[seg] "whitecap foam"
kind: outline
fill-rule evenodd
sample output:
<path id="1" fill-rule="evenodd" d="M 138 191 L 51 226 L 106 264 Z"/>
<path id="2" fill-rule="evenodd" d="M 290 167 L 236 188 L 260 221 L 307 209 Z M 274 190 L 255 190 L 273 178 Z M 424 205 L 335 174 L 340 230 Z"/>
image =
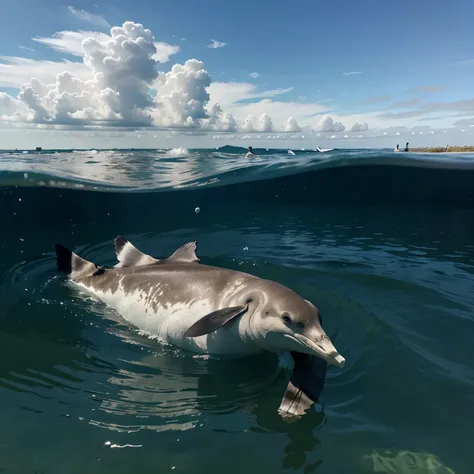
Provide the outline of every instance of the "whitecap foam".
<path id="1" fill-rule="evenodd" d="M 183 147 L 177 147 L 179 148 L 174 148 L 168 151 L 168 154 L 172 156 L 185 156 L 189 155 L 189 150 Z"/>

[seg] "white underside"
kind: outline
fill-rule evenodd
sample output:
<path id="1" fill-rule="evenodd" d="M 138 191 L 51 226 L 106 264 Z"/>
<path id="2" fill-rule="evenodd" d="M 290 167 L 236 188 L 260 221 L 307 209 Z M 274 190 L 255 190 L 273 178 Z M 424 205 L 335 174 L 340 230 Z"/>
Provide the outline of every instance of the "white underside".
<path id="1" fill-rule="evenodd" d="M 184 332 L 193 324 L 204 316 L 220 308 L 214 306 L 208 299 L 198 299 L 187 305 L 181 303 L 173 304 L 157 305 L 155 310 L 149 302 L 149 294 L 136 292 L 126 294 L 119 282 L 119 288 L 113 293 L 110 291 L 102 292 L 81 283 L 75 282 L 73 283 L 84 289 L 89 293 L 94 295 L 108 306 L 116 311 L 125 320 L 142 330 L 180 348 L 197 353 L 214 354 L 245 355 L 261 352 L 260 348 L 240 337 L 235 333 L 230 333 L 224 328 L 218 330 L 211 334 L 192 338 L 183 337 Z M 160 292 L 160 288 L 155 287 L 153 291 Z"/>

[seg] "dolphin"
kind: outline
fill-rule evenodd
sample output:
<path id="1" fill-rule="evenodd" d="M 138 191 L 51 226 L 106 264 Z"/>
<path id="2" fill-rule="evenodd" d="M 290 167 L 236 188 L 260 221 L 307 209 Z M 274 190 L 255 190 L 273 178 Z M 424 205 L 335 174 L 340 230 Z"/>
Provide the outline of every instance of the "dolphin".
<path id="1" fill-rule="evenodd" d="M 201 264 L 196 254 L 197 242 L 189 242 L 180 247 L 169 258 L 159 259 L 143 253 L 124 237 L 118 236 L 114 242 L 118 264 L 108 269 L 86 260 L 59 243 L 55 245 L 57 270 L 68 275 L 70 281 L 94 295 L 132 324 L 184 350 L 201 354 L 244 356 L 269 351 L 278 353 L 290 352 L 294 363 L 293 372 L 279 407 L 279 413 L 290 422 L 300 418 L 313 403 L 317 402 L 323 387 L 328 364 L 343 368 L 345 360 L 338 352 L 323 329 L 320 312 L 312 303 L 281 284 L 238 271 Z"/>

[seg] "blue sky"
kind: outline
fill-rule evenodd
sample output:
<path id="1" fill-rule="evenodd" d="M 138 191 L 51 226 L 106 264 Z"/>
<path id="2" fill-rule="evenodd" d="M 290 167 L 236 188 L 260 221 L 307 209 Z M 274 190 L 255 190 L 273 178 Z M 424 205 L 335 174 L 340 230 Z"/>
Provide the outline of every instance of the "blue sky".
<path id="1" fill-rule="evenodd" d="M 257 140 L 264 140 L 270 133 L 280 133 L 281 137 L 305 140 L 350 140 L 352 145 L 375 146 L 402 130 L 404 135 L 415 133 L 432 142 L 461 138 L 469 142 L 474 123 L 474 99 L 472 93 L 472 77 L 474 70 L 474 35 L 471 25 L 474 5 L 467 0 L 448 2 L 380 1 L 321 3 L 306 1 L 291 4 L 279 0 L 271 3 L 242 0 L 237 4 L 213 0 L 189 1 L 82 2 L 17 0 L 2 8 L 1 16 L 3 25 L 0 41 L 0 90 L 11 97 L 0 96 L 0 139 L 10 141 L 23 126 L 36 141 L 41 133 L 51 133 L 57 138 L 60 128 L 82 138 L 86 147 L 91 140 L 90 127 L 107 137 L 119 129 L 133 142 L 153 143 L 153 138 L 181 136 L 183 127 L 201 132 L 196 142 L 225 134 L 251 134 Z M 144 41 L 157 47 L 160 63 L 154 63 L 153 50 L 143 57 L 141 52 L 127 64 L 119 62 L 129 53 L 115 49 L 106 52 L 115 62 L 114 70 L 97 64 L 98 52 L 81 53 L 81 40 L 91 35 L 105 44 L 111 27 L 123 25 L 127 21 L 142 24 L 155 38 Z M 63 83 L 51 92 L 57 73 L 68 71 L 82 82 L 80 86 Z M 126 81 L 113 75 L 123 64 L 126 68 Z M 174 64 L 183 64 L 180 77 L 169 73 Z M 136 93 L 137 89 L 151 91 L 152 102 Z M 92 85 L 88 82 L 98 72 L 103 76 Z M 145 129 L 139 140 L 135 129 L 144 125 Z M 78 40 L 73 35 L 81 31 L 88 32 Z M 161 75 L 150 75 L 152 65 Z M 185 63 L 194 58 L 203 64 Z M 222 110 L 210 110 L 218 102 Z M 29 83 L 36 76 L 40 85 Z M 23 96 L 17 96 L 23 83 Z M 286 121 L 294 116 L 291 127 Z M 211 48 L 213 39 L 219 47 Z"/>

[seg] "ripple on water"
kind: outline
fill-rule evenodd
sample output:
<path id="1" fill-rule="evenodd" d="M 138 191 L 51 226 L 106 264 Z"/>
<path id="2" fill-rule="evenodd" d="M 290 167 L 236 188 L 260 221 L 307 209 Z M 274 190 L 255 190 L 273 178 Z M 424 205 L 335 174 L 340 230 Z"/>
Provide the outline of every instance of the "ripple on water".
<path id="1" fill-rule="evenodd" d="M 245 456 L 234 455 L 252 448 L 270 473 L 288 469 L 310 472 L 338 467 L 337 472 L 395 471 L 444 472 L 433 460 L 401 462 L 406 449 L 416 457 L 423 449 L 438 454 L 442 462 L 462 473 L 472 434 L 473 378 L 472 359 L 472 277 L 471 214 L 449 210 L 447 219 L 416 212 L 404 208 L 398 217 L 386 211 L 325 209 L 309 190 L 314 180 L 322 198 L 333 185 L 324 176 L 345 180 L 353 171 L 303 174 L 295 179 L 266 179 L 318 167 L 309 156 L 308 167 L 298 160 L 259 157 L 252 163 L 238 155 L 204 158 L 194 151 L 185 159 L 147 151 L 139 154 L 85 153 L 72 159 L 66 154 L 46 155 L 43 163 L 12 160 L 8 184 L 33 186 L 41 179 L 61 190 L 5 189 L 20 236 L 9 226 L 4 247 L 4 268 L 10 265 L 18 251 L 25 255 L 49 241 L 41 227 L 43 204 L 31 208 L 33 198 L 47 196 L 47 212 L 58 195 L 56 211 L 67 210 L 72 213 L 71 228 L 55 230 L 56 234 L 82 242 L 103 240 L 106 232 L 144 229 L 182 228 L 184 218 L 192 227 L 174 233 L 126 235 L 145 250 L 174 249 L 187 240 L 201 239 L 204 261 L 250 272 L 285 283 L 321 307 L 325 329 L 347 361 L 345 369 L 330 368 L 321 400 L 322 404 L 293 426 L 286 426 L 276 412 L 289 375 L 272 355 L 238 361 L 188 355 L 133 327 L 92 298 L 69 287 L 56 273 L 52 254 L 19 263 L 0 276 L 0 398 L 8 410 L 0 410 L 0 457 L 13 472 L 22 462 L 31 464 L 21 472 L 46 471 L 49 466 L 29 459 L 63 456 L 64 463 L 47 472 L 65 472 L 70 465 L 95 473 L 85 456 L 104 459 L 115 473 L 127 469 L 123 463 L 131 449 L 103 449 L 106 441 L 117 447 L 143 446 L 140 459 L 164 470 L 173 466 L 190 472 L 197 461 L 207 473 L 232 467 L 236 473 L 245 469 Z M 225 187 L 216 192 L 131 195 L 63 191 L 65 185 L 107 186 L 118 183 L 122 188 L 157 190 L 205 185 L 219 179 L 221 184 L 249 181 L 250 177 L 263 181 L 233 189 L 234 205 L 224 204 Z M 375 167 L 365 167 L 363 172 L 371 177 L 372 186 L 346 189 L 332 187 L 342 200 L 365 193 L 369 201 L 382 195 L 372 192 L 390 173 L 374 173 Z M 116 263 L 111 235 L 106 242 L 79 247 L 81 254 L 105 265 Z M 448 196 L 460 186 L 464 197 L 470 193 L 469 172 L 450 175 L 452 184 L 436 195 Z M 398 174 L 401 183 L 410 182 L 411 192 L 403 188 L 401 199 L 415 198 L 416 175 L 407 168 Z M 377 448 L 377 458 L 361 468 L 363 456 Z M 263 205 L 248 210 L 245 192 Z M 77 449 L 88 452 L 73 456 L 71 438 L 82 440 Z M 147 206 L 153 204 L 163 211 L 154 221 Z M 193 211 L 199 205 L 202 210 L 198 217 Z M 48 221 L 57 226 L 56 214 Z M 170 212 L 163 212 L 171 198 Z"/>
<path id="2" fill-rule="evenodd" d="M 359 298 L 364 299 L 361 288 L 378 288 L 379 295 L 396 290 L 411 293 L 415 291 L 415 284 L 373 275 L 374 269 L 370 262 L 359 265 L 350 263 L 341 276 L 344 260 L 319 261 L 319 271 L 259 262 L 218 257 L 208 259 L 211 264 L 237 267 L 284 283 L 291 280 L 293 289 L 320 306 L 326 331 L 347 362 L 343 369 L 329 368 L 321 401 L 324 411 L 318 406 L 299 423 L 297 432 L 285 426 L 276 413 L 287 382 L 288 370 L 271 354 L 243 359 L 218 359 L 187 354 L 130 325 L 100 302 L 66 285 L 63 278 L 56 274 L 53 254 L 17 264 L 2 276 L 0 291 L 7 296 L 7 304 L 0 320 L 0 350 L 11 359 L 11 364 L 0 366 L 0 387 L 6 395 L 7 402 L 37 416 L 54 416 L 59 405 L 63 407 L 63 414 L 119 436 L 110 444 L 127 447 L 142 445 L 135 437 L 145 432 L 183 432 L 206 428 L 212 415 L 223 415 L 212 419 L 212 429 L 222 434 L 251 433 L 270 435 L 284 433 L 298 445 L 299 461 L 288 453 L 286 463 L 302 463 L 301 433 L 305 433 L 310 451 L 320 442 L 313 432 L 331 420 L 330 432 L 345 436 L 351 432 L 388 434 L 394 432 L 401 416 L 395 409 L 384 413 L 377 409 L 397 387 L 397 379 L 403 377 L 415 384 L 411 352 L 446 371 L 460 383 L 470 380 L 470 371 L 432 347 L 432 342 L 420 331 L 427 323 L 422 320 L 408 323 L 402 312 L 396 310 L 397 317 L 351 299 L 352 285 L 357 284 Z M 115 257 L 111 241 L 77 248 L 80 255 L 106 265 L 115 264 Z M 423 294 L 433 307 L 446 305 L 445 299 L 427 288 L 416 288 L 419 304 L 424 305 Z M 156 235 L 135 235 L 133 239 L 139 247 L 156 248 Z M 160 236 L 161 245 L 168 239 L 186 239 L 189 235 Z M 377 457 L 376 466 L 390 466 L 401 461 L 381 461 Z M 434 371 L 420 362 L 419 369 L 431 377 Z M 318 275 L 324 275 L 324 282 L 329 283 L 333 277 L 337 283 L 322 287 Z M 409 393 L 401 392 L 398 397 L 408 403 Z M 378 390 L 372 390 L 376 380 L 384 381 Z M 428 415 L 420 408 L 420 419 Z M 250 416 L 236 418 L 238 413 Z"/>

